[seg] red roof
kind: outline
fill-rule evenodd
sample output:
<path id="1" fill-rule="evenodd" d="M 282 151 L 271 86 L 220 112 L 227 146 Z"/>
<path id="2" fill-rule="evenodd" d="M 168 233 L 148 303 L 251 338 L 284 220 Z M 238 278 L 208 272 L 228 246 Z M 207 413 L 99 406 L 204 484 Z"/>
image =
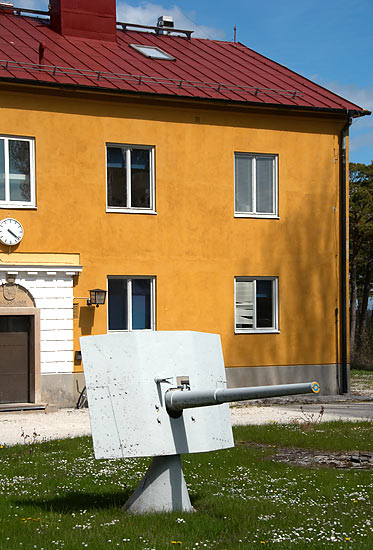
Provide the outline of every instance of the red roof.
<path id="1" fill-rule="evenodd" d="M 369 112 L 239 43 L 202 39 L 173 35 L 158 35 L 154 32 L 118 30 L 116 43 L 65 37 L 52 30 L 49 25 L 49 19 L 17 15 L 0 12 L 0 80 L 14 80 L 41 83 L 126 92 L 144 93 L 261 105 L 273 105 L 339 111 L 352 110 L 357 117 Z M 148 58 L 133 48 L 130 44 L 155 46 L 172 56 L 175 60 L 160 60 Z M 39 60 L 39 49 L 44 57 Z"/>

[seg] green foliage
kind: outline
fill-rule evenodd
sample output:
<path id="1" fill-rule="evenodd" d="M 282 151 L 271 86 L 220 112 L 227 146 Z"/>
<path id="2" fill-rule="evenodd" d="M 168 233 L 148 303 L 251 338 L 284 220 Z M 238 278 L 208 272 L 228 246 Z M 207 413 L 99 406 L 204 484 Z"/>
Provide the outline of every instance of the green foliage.
<path id="1" fill-rule="evenodd" d="M 373 331 L 372 312 L 369 308 L 369 300 L 372 295 L 373 285 L 373 162 L 369 165 L 351 163 L 349 172 L 350 186 L 349 234 L 350 238 L 350 272 L 351 294 L 351 336 L 352 364 L 365 365 L 369 368 L 373 366 Z"/>
<path id="2" fill-rule="evenodd" d="M 89 437 L 35 444 L 30 455 L 29 445 L 0 448 L 0 550 L 77 550 L 86 549 L 165 550 L 176 548 L 187 550 L 230 550 L 260 548 L 335 549 L 351 545 L 358 550 L 373 549 L 373 529 L 371 514 L 373 484 L 370 472 L 324 468 L 307 468 L 274 462 L 270 459 L 279 446 L 296 445 L 318 449 L 339 447 L 367 450 L 371 423 L 318 423 L 313 430 L 304 430 L 302 426 L 249 426 L 235 429 L 237 448 L 217 452 L 183 456 L 183 466 L 186 480 L 196 513 L 180 513 L 131 516 L 122 514 L 121 507 L 140 480 L 149 463 L 149 459 L 94 460 L 91 441 Z M 255 441 L 266 446 L 252 445 Z"/>
<path id="3" fill-rule="evenodd" d="M 366 165 L 358 163 L 350 163 L 349 168 L 349 190 L 350 210 L 349 214 L 350 218 L 350 253 L 353 260 L 358 255 L 361 261 L 371 259 L 370 253 L 372 249 L 373 241 L 373 160 L 370 165 Z"/>

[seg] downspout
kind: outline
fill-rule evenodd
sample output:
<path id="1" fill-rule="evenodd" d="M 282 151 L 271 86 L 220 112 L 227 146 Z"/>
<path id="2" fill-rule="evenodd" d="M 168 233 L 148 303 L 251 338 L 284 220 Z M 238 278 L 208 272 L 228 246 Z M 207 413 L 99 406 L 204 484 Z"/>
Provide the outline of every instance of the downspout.
<path id="1" fill-rule="evenodd" d="M 347 111 L 347 121 L 341 132 L 341 174 L 340 178 L 341 188 L 341 361 L 340 382 L 339 393 L 349 393 L 348 352 L 348 318 L 347 313 L 348 309 L 347 292 L 347 211 L 347 144 L 346 146 L 348 130 L 352 122 L 351 112 Z"/>

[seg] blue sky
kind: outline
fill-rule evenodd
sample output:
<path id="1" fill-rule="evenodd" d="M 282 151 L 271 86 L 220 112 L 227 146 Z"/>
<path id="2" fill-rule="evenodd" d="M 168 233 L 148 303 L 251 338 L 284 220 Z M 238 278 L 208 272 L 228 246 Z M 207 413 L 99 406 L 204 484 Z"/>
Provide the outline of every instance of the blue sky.
<path id="1" fill-rule="evenodd" d="M 154 25 L 159 15 L 173 15 L 176 27 L 195 30 L 194 36 L 226 40 L 233 40 L 233 27 L 237 25 L 237 39 L 245 45 L 307 77 L 365 108 L 373 111 L 373 0 L 267 0 L 263 2 L 244 0 L 185 0 L 153 2 L 129 0 L 125 1 L 117 0 L 117 20 Z M 350 161 L 369 164 L 373 159 L 373 115 L 353 122 L 350 132 Z M 13 0 L 16 6 L 47 10 L 48 0 Z"/>

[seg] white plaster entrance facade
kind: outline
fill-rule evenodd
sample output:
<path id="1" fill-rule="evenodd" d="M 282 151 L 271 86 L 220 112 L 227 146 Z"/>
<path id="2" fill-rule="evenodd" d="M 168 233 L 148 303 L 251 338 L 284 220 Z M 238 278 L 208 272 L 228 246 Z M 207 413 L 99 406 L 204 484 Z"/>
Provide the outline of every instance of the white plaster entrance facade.
<path id="1" fill-rule="evenodd" d="M 28 353 L 29 357 L 28 394 L 28 402 L 44 402 L 62 405 L 70 404 L 73 395 L 74 375 L 73 338 L 73 277 L 79 274 L 82 269 L 80 265 L 63 265 L 7 264 L 0 262 L 0 316 L 3 321 L 0 327 L 13 326 L 12 320 L 21 317 L 29 320 L 29 342 Z M 2 341 L 6 343 L 9 338 L 9 346 L 2 349 L 8 350 L 9 363 L 5 368 L 11 381 L 12 363 L 11 330 L 4 328 L 9 331 L 2 334 Z M 2 399 L 6 403 L 6 391 Z M 3 322 L 9 320 L 8 324 Z"/>

